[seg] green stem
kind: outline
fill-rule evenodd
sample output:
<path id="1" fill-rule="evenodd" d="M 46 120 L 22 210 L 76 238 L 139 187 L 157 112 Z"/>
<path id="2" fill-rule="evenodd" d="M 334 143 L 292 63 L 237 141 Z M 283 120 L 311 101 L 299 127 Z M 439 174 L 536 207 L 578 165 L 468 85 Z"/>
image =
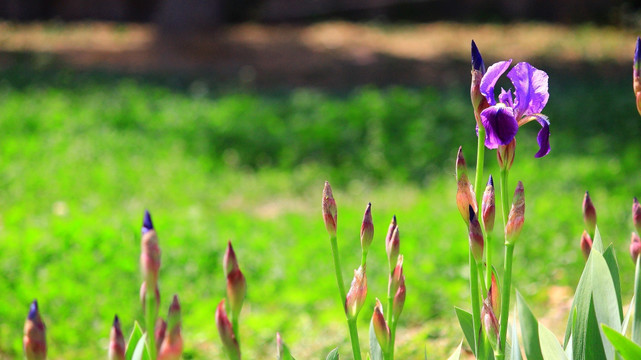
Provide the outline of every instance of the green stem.
<path id="1" fill-rule="evenodd" d="M 479 279 L 479 282 L 481 286 L 481 290 L 480 295 L 481 299 L 484 299 L 487 294 L 488 291 L 486 285 L 483 274 L 483 267 L 482 263 L 476 263 L 477 267 L 477 271 Z"/>
<path id="2" fill-rule="evenodd" d="M 148 287 L 145 295 L 146 305 L 146 312 L 145 316 L 146 322 L 147 342 L 149 349 L 149 353 L 152 360 L 156 359 L 155 329 L 156 316 L 157 312 L 155 298 L 155 287 L 153 291 L 152 289 L 154 295 L 150 295 L 149 287 Z"/>
<path id="3" fill-rule="evenodd" d="M 349 327 L 351 343 L 354 357 L 355 360 L 361 360 L 361 353 L 358 334 L 356 321 L 356 317 L 353 319 L 348 319 L 348 327 Z"/>
<path id="4" fill-rule="evenodd" d="M 469 257 L 470 283 L 470 291 L 472 306 L 473 323 L 474 337 L 474 343 L 475 355 L 479 356 L 480 343 L 479 339 L 480 321 L 480 304 L 479 300 L 478 277 L 477 268 L 475 260 L 472 255 L 470 250 Z"/>
<path id="5" fill-rule="evenodd" d="M 501 297 L 500 330 L 500 342 L 497 356 L 497 360 L 502 360 L 505 355 L 505 349 L 509 311 L 509 306 L 511 289 L 512 265 L 514 246 L 515 245 L 506 243 L 505 246 L 505 252 L 504 273 Z"/>
<path id="6" fill-rule="evenodd" d="M 361 267 L 363 267 L 363 269 L 364 269 L 366 265 L 367 251 L 362 251 L 361 263 Z"/>
<path id="7" fill-rule="evenodd" d="M 484 149 L 485 151 L 484 141 L 486 132 L 483 126 L 479 126 L 478 132 L 477 149 L 477 157 L 476 170 L 474 190 L 475 192 L 477 203 L 480 207 L 483 192 L 481 190 L 481 185 L 483 176 L 484 158 Z"/>
<path id="8" fill-rule="evenodd" d="M 332 251 L 334 263 L 335 273 L 337 281 L 340 296 L 341 300 L 341 305 L 344 307 L 346 299 L 346 293 L 345 288 L 344 281 L 341 268 L 339 255 L 338 252 L 337 238 L 335 235 L 330 237 Z"/>
<path id="9" fill-rule="evenodd" d="M 387 360 L 392 360 L 394 359 L 395 345 L 395 338 L 397 323 L 397 319 L 393 318 L 391 323 L 390 330 L 390 347 Z"/>
<path id="10" fill-rule="evenodd" d="M 508 181 L 508 169 L 504 169 L 500 171 L 500 191 L 502 207 L 503 222 L 504 226 L 507 224 L 509 209 L 509 202 L 507 185 Z"/>
<path id="11" fill-rule="evenodd" d="M 238 317 L 240 316 L 234 316 L 232 313 L 231 316 L 232 329 L 238 343 L 240 349 L 240 341 L 239 332 Z"/>

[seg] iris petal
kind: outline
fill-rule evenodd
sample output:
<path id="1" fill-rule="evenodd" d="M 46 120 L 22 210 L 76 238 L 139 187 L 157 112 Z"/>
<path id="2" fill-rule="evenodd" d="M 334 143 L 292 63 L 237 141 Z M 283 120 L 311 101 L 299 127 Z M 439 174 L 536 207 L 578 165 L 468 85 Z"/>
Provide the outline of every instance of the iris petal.
<path id="1" fill-rule="evenodd" d="M 484 110 L 480 114 L 482 123 L 486 131 L 485 146 L 491 149 L 495 149 L 500 145 L 506 145 L 510 143 L 518 131 L 518 124 L 514 115 L 514 110 L 501 104 L 499 105 L 491 106 Z"/>
<path id="2" fill-rule="evenodd" d="M 549 137 L 550 133 L 549 126 L 549 121 L 546 115 L 535 115 L 536 120 L 539 122 L 542 127 L 537 136 L 537 141 L 539 145 L 539 151 L 535 154 L 535 158 L 539 158 L 544 156 L 548 154 L 551 150 L 549 142 Z"/>
<path id="3" fill-rule="evenodd" d="M 537 69 L 528 63 L 522 62 L 514 66 L 507 75 L 513 83 L 515 90 L 515 102 L 514 106 L 517 118 L 534 114 L 541 112 L 545 106 L 549 98 L 548 85 L 548 75 L 543 71 Z"/>
<path id="4" fill-rule="evenodd" d="M 487 70 L 481 81 L 479 89 L 482 95 L 484 95 L 491 106 L 496 104 L 494 97 L 494 88 L 497 82 L 500 77 L 507 69 L 511 65 L 512 59 L 504 61 L 498 62 L 490 66 Z"/>
<path id="5" fill-rule="evenodd" d="M 511 90 L 507 90 L 507 91 L 502 88 L 500 93 L 499 96 L 499 101 L 509 107 L 513 107 L 513 98 Z"/>

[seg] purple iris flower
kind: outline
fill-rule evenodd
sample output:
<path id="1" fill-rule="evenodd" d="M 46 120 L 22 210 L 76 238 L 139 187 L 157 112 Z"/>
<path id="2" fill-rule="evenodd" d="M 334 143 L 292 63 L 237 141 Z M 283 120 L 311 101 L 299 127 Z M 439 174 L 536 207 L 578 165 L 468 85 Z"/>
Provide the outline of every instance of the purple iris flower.
<path id="1" fill-rule="evenodd" d="M 549 119 L 541 113 L 549 98 L 548 87 L 548 75 L 543 71 L 537 69 L 528 63 L 524 62 L 517 63 L 507 74 L 514 87 L 514 91 L 501 89 L 497 102 L 495 98 L 494 89 L 499 78 L 509 67 L 512 60 L 497 62 L 489 67 L 481 80 L 480 89 L 481 94 L 486 98 L 490 106 L 481 112 L 480 117 L 486 131 L 485 146 L 493 150 L 500 145 L 507 145 L 513 140 L 518 131 L 519 127 L 533 120 L 537 121 L 542 127 L 538 134 L 537 139 L 539 146 L 539 150 L 535 155 L 536 159 L 548 154 L 550 150 L 549 139 Z"/>

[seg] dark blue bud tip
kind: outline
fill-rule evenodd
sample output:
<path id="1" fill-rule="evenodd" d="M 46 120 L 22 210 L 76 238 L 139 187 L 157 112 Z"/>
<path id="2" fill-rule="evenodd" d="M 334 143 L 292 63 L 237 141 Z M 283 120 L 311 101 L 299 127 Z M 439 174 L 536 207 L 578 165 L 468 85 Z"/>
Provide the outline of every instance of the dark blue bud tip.
<path id="1" fill-rule="evenodd" d="M 113 325 L 115 327 L 119 327 L 120 325 L 120 323 L 118 315 L 117 314 L 114 316 Z"/>
<path id="2" fill-rule="evenodd" d="M 472 40 L 471 45 L 471 61 L 472 67 L 473 69 L 482 72 L 480 73 L 485 73 L 485 66 L 481 55 L 474 41 L 475 40 Z"/>
<path id="3" fill-rule="evenodd" d="M 154 229 L 152 221 L 151 216 L 148 210 L 145 210 L 145 212 L 143 222 L 142 233 L 144 234 L 149 231 Z"/>
<path id="4" fill-rule="evenodd" d="M 635 64 L 639 64 L 641 61 L 641 37 L 638 37 L 637 39 L 635 51 L 635 55 L 634 60 Z"/>
<path id="5" fill-rule="evenodd" d="M 472 206 L 470 205 L 468 205 L 469 209 L 469 218 L 470 222 L 474 221 L 476 215 Z"/>
<path id="6" fill-rule="evenodd" d="M 36 317 L 38 313 L 38 307 L 37 300 L 34 299 L 30 306 L 28 317 L 29 320 L 34 320 Z"/>
<path id="7" fill-rule="evenodd" d="M 488 186 L 490 186 L 494 187 L 494 183 L 492 175 L 490 175 L 489 178 L 487 185 Z"/>
<path id="8" fill-rule="evenodd" d="M 638 199 L 635 195 L 635 197 L 633 197 L 633 201 L 634 203 L 638 203 Z"/>

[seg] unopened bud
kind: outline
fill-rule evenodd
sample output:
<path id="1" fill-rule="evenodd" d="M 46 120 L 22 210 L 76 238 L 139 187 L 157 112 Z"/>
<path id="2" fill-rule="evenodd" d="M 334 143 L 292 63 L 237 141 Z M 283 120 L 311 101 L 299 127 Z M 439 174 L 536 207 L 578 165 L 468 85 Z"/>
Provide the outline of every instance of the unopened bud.
<path id="1" fill-rule="evenodd" d="M 368 203 L 365 212 L 362 223 L 360 235 L 362 251 L 366 254 L 371 244 L 373 239 L 374 229 L 372 217 L 371 212 L 371 203 Z"/>
<path id="2" fill-rule="evenodd" d="M 361 267 L 354 271 L 354 277 L 352 281 L 351 286 L 346 296 L 345 307 L 345 311 L 349 319 L 355 319 L 360 311 L 366 299 L 367 293 L 367 281 L 365 268 Z"/>
<path id="3" fill-rule="evenodd" d="M 380 300 L 376 299 L 376 303 L 373 314 L 372 322 L 376 337 L 383 353 L 387 353 L 390 345 L 390 338 L 391 336 L 390 329 L 384 317 L 383 313 L 383 309 Z"/>
<path id="4" fill-rule="evenodd" d="M 157 351 L 160 351 L 160 348 L 163 342 L 166 335 L 167 327 L 167 323 L 163 318 L 159 317 L 158 317 L 156 321 L 154 332 L 155 342 L 156 343 Z"/>
<path id="5" fill-rule="evenodd" d="M 228 276 L 231 271 L 238 268 L 238 264 L 235 252 L 232 245 L 231 241 L 228 241 L 228 245 L 225 252 L 223 259 L 223 267 L 225 275 L 226 276 Z"/>
<path id="6" fill-rule="evenodd" d="M 142 281 L 144 282 L 141 284 L 140 293 L 140 299 L 143 311 L 143 314 L 146 310 L 147 302 L 147 286 L 146 282 Z M 155 313 L 157 314 L 159 308 L 160 300 L 160 294 L 159 289 L 157 284 L 156 284 L 154 293 L 155 307 Z"/>
<path id="7" fill-rule="evenodd" d="M 323 191 L 322 204 L 322 211 L 325 224 L 327 230 L 330 236 L 336 236 L 337 220 L 337 208 L 336 203 L 333 196 L 331 187 L 328 181 L 326 181 Z"/>
<path id="8" fill-rule="evenodd" d="M 140 258 L 141 270 L 144 280 L 150 284 L 156 284 L 158 279 L 158 275 L 161 264 L 161 252 L 159 246 L 157 234 L 153 226 L 149 212 L 146 210 L 143 221 L 141 245 L 141 254 Z"/>
<path id="9" fill-rule="evenodd" d="M 388 257 L 388 261 L 390 272 L 394 267 L 395 263 L 398 258 L 400 250 L 400 236 L 398 227 L 397 225 L 394 229 L 392 236 L 390 240 L 386 245 L 386 249 Z"/>
<path id="10" fill-rule="evenodd" d="M 110 360 L 125 360 L 125 354 L 126 350 L 124 337 L 121 328 L 120 322 L 117 314 L 114 318 L 113 323 L 110 334 L 109 351 L 108 355 Z"/>
<path id="11" fill-rule="evenodd" d="M 594 237 L 597 221 L 597 217 L 595 208 L 589 195 L 588 191 L 586 191 L 583 202 L 583 214 L 585 225 L 591 238 Z"/>
<path id="12" fill-rule="evenodd" d="M 243 274 L 240 269 L 236 269 L 231 271 L 227 277 L 227 295 L 230 305 L 232 315 L 236 318 L 239 316 L 246 294 L 246 280 Z"/>
<path id="13" fill-rule="evenodd" d="M 482 230 L 478 218 L 475 213 L 471 205 L 468 209 L 470 222 L 469 223 L 469 240 L 470 250 L 473 256 L 477 263 L 481 262 L 483 258 L 484 240 Z"/>
<path id="14" fill-rule="evenodd" d="M 505 145 L 499 145 L 497 149 L 497 158 L 500 170 L 507 170 L 511 169 L 515 157 L 516 139 L 515 137 L 509 144 Z"/>
<path id="15" fill-rule="evenodd" d="M 634 59 L 633 66 L 633 89 L 636 95 L 641 92 L 641 75 L 640 77 L 641 71 L 641 38 L 638 36 L 636 43 Z"/>
<path id="16" fill-rule="evenodd" d="M 391 273 L 390 278 L 388 284 L 389 290 L 388 288 L 388 293 L 393 294 L 398 290 L 400 283 L 401 278 L 403 275 L 403 259 L 404 261 L 403 255 L 398 255 L 396 264 Z"/>
<path id="17" fill-rule="evenodd" d="M 183 341 L 181 333 L 181 310 L 177 295 L 174 296 L 168 312 L 167 321 L 167 329 L 158 354 L 158 360 L 178 360 L 182 358 L 183 346 Z"/>
<path id="18" fill-rule="evenodd" d="M 27 360 L 42 360 L 46 359 L 47 352 L 46 335 L 46 328 L 39 312 L 37 301 L 35 299 L 31 304 L 27 319 L 26 319 L 24 327 L 23 346 L 24 353 Z"/>
<path id="19" fill-rule="evenodd" d="M 506 243 L 513 245 L 518 238 L 522 229 L 524 221 L 525 205 L 523 182 L 519 181 L 515 190 L 512 206 L 509 213 L 507 224 L 505 229 L 506 239 Z"/>
<path id="20" fill-rule="evenodd" d="M 389 254 L 391 245 L 397 226 L 397 220 L 395 215 L 394 215 L 389 226 L 385 241 L 386 250 L 388 253 L 388 260 L 389 258 Z"/>
<path id="21" fill-rule="evenodd" d="M 584 229 L 582 236 L 581 235 L 580 247 L 583 254 L 586 260 L 587 260 L 590 254 L 592 246 L 592 240 L 589 234 Z"/>
<path id="22" fill-rule="evenodd" d="M 406 294 L 405 276 L 401 274 L 398 288 L 394 296 L 393 301 L 393 305 L 392 314 L 394 319 L 397 320 L 399 318 L 404 306 Z"/>
<path id="23" fill-rule="evenodd" d="M 456 202 L 460 213 L 464 221 L 469 225 L 469 212 L 468 208 L 471 206 L 474 210 L 474 212 L 477 212 L 477 205 L 475 196 L 472 185 L 469 180 L 467 174 L 467 170 L 465 160 L 462 151 L 462 147 L 459 147 L 457 155 L 456 167 L 457 189 Z"/>
<path id="24" fill-rule="evenodd" d="M 499 342 L 499 325 L 498 320 L 487 298 L 483 304 L 481 312 L 481 316 L 482 322 L 484 328 L 488 339 L 493 349 L 497 349 L 497 345 Z"/>
<path id="25" fill-rule="evenodd" d="M 631 236 L 630 251 L 631 256 L 634 263 L 636 264 L 637 260 L 638 257 L 641 252 L 641 239 L 640 239 L 638 234 L 633 232 Z"/>
<path id="26" fill-rule="evenodd" d="M 632 211 L 632 215 L 633 223 L 637 231 L 637 233 L 641 233 L 641 206 L 638 200 L 635 196 L 633 200 Z"/>
<path id="27" fill-rule="evenodd" d="M 483 110 L 489 106 L 486 98 L 480 93 L 480 84 L 486 69 L 481 55 L 474 41 L 472 39 L 471 48 L 471 62 L 472 66 L 471 75 L 471 85 L 470 94 L 476 120 L 478 126 L 482 126 L 479 115 Z"/>
<path id="28" fill-rule="evenodd" d="M 233 330 L 231 322 L 230 322 L 224 307 L 224 299 L 219 304 L 216 310 L 215 319 L 218 331 L 225 350 L 230 360 L 240 360 L 241 357 L 239 345 Z"/>
<path id="29" fill-rule="evenodd" d="M 483 195 L 482 202 L 482 216 L 483 224 L 487 233 L 493 230 L 495 219 L 495 193 L 493 179 L 491 175 L 490 176 L 486 188 Z"/>
<path id="30" fill-rule="evenodd" d="M 495 314 L 498 312 L 500 313 L 501 300 L 500 293 L 500 289 L 494 272 L 492 272 L 491 278 L 491 282 L 490 287 L 488 291 L 488 299 L 490 300 L 490 304 Z"/>

